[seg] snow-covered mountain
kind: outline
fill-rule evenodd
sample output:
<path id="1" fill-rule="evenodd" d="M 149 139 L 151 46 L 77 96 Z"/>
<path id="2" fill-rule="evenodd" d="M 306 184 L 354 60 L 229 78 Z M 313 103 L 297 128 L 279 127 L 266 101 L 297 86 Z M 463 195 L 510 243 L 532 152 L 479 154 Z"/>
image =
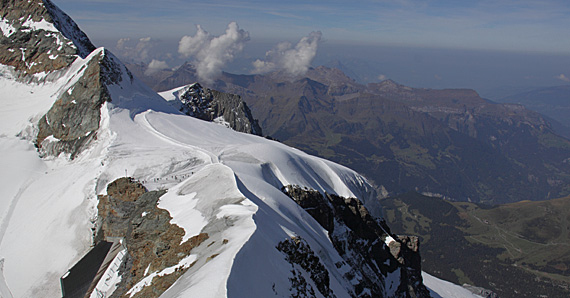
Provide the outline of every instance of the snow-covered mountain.
<path id="1" fill-rule="evenodd" d="M 87 295 L 91 297 L 409 297 L 428 297 L 431 293 L 422 285 L 417 238 L 392 235 L 382 219 L 373 217 L 368 211 L 381 208 L 373 189 L 362 176 L 347 168 L 307 154 L 279 143 L 185 115 L 133 76 L 117 58 L 103 48 L 95 49 L 71 19 L 48 0 L 2 1 L 0 72 L 0 182 L 0 270 L 0 297 L 62 297 L 76 297 Z M 99 263 L 92 255 L 104 252 Z M 434 285 L 444 285 L 438 280 L 429 278 Z M 452 292 L 458 286 L 441 286 Z"/>

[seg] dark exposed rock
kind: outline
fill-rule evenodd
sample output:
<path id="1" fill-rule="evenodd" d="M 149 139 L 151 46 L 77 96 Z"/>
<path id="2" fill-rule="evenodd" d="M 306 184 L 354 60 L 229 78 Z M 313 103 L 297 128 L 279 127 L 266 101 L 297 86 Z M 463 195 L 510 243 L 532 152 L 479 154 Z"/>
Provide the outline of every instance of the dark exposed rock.
<path id="1" fill-rule="evenodd" d="M 379 221 L 370 215 L 362 203 L 357 198 L 345 198 L 332 194 L 322 194 L 318 191 L 305 189 L 295 186 L 285 186 L 282 190 L 313 217 L 321 226 L 327 230 L 334 247 L 351 269 L 344 277 L 355 285 L 354 297 L 382 297 L 385 292 L 385 277 L 400 268 L 400 278 L 401 282 L 395 294 L 399 297 L 430 297 L 429 292 L 422 282 L 419 251 L 419 243 L 416 238 L 404 238 L 398 242 L 404 244 L 405 248 L 399 249 L 399 253 L 394 256 L 382 240 L 391 235 L 390 231 L 384 221 Z"/>
<path id="2" fill-rule="evenodd" d="M 22 75 L 39 73 L 43 72 L 47 73 L 67 67 L 79 56 L 84 58 L 95 49 L 93 45 L 86 36 L 69 17 L 58 8 L 50 0 L 35 0 L 31 1 L 17 0 L 2 0 L 1 4 L 2 21 L 6 23 L 8 28 L 0 37 L 0 63 L 14 67 Z"/>
<path id="3" fill-rule="evenodd" d="M 255 120 L 246 104 L 240 96 L 203 88 L 200 84 L 194 83 L 176 92 L 175 95 L 180 104 L 180 110 L 190 116 L 207 121 L 224 121 L 234 130 L 261 136 L 262 132 L 257 120 Z"/>
<path id="4" fill-rule="evenodd" d="M 314 190 L 304 189 L 297 187 L 285 187 L 283 191 L 308 213 L 325 229 L 331 233 L 334 229 L 334 216 L 333 211 L 329 203 L 325 199 L 324 201 L 319 191 Z"/>
<path id="5" fill-rule="evenodd" d="M 144 277 L 146 268 L 151 272 L 159 272 L 163 269 L 177 265 L 183 258 L 189 255 L 192 249 L 208 239 L 208 234 L 202 233 L 183 242 L 184 229 L 170 223 L 171 217 L 168 211 L 157 208 L 158 199 L 167 191 L 153 191 L 147 192 L 143 185 L 130 178 L 121 178 L 108 184 L 107 195 L 99 197 L 98 212 L 98 230 L 94 240 L 98 242 L 108 237 L 121 237 L 125 239 L 128 254 L 120 269 L 122 278 L 118 287 L 111 297 L 130 297 L 125 293 Z M 175 270 L 172 274 L 154 277 L 151 287 L 145 287 L 133 297 L 158 297 L 167 289 L 183 274 L 187 271 L 189 267 Z"/>
<path id="6" fill-rule="evenodd" d="M 419 238 L 415 236 L 399 236 L 389 244 L 390 251 L 393 255 L 403 267 L 402 274 L 403 278 L 408 281 L 407 285 L 408 289 L 402 288 L 402 291 L 408 290 L 412 292 L 427 290 L 424 288 L 419 288 L 416 286 L 422 283 L 421 272 L 421 258 L 419 249 L 420 245 Z M 422 293 L 425 295 L 428 293 Z"/>
<path id="7" fill-rule="evenodd" d="M 293 237 L 293 238 L 285 240 L 279 243 L 276 248 L 286 255 L 286 259 L 289 263 L 298 265 L 305 271 L 309 273 L 311 279 L 315 284 L 318 290 L 324 297 L 331 298 L 336 297 L 330 288 L 330 280 L 329 273 L 318 257 L 306 242 L 301 237 Z M 312 288 L 304 279 L 301 274 L 297 273 L 295 267 L 292 268 L 293 276 L 290 280 L 292 284 L 292 288 L 290 290 L 296 294 L 295 297 L 315 297 L 314 293 L 311 293 Z"/>

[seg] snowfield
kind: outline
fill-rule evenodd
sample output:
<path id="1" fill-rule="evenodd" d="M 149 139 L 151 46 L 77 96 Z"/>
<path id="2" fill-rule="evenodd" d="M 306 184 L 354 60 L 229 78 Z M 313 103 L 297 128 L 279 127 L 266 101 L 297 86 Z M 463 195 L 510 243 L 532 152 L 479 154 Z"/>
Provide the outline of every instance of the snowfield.
<path id="1" fill-rule="evenodd" d="M 103 50 L 97 50 L 85 59 L 79 59 L 61 78 L 40 83 L 18 84 L 5 66 L 0 82 L 3 91 L 0 100 L 0 163 L 3 165 L 0 211 L 2 224 L 0 230 L 0 256 L 5 259 L 3 276 L 14 297 L 56 297 L 61 295 L 59 278 L 90 249 L 93 223 L 96 216 L 97 195 L 105 194 L 107 183 L 127 175 L 143 182 L 149 190 L 168 189 L 168 193 L 161 198 L 159 207 L 168 210 L 173 218 L 172 222 L 186 230 L 185 240 L 201 232 L 202 228 L 218 219 L 232 220 L 232 227 L 210 236 L 230 241 L 216 252 L 217 257 L 203 266 L 193 266 L 200 270 L 191 270 L 165 294 L 164 297 L 199 296 L 201 297 L 250 296 L 253 289 L 256 295 L 274 294 L 271 283 L 259 286 L 259 279 L 243 273 L 254 272 L 256 277 L 277 280 L 271 276 L 282 271 L 282 283 L 275 286 L 275 290 L 288 289 L 290 266 L 274 246 L 294 233 L 306 239 L 331 267 L 340 258 L 327 238 L 326 232 L 309 216 L 279 189 L 290 183 L 344 196 L 366 193 L 368 186 L 361 176 L 344 167 L 316 158 L 276 142 L 237 132 L 218 124 L 205 122 L 180 114 L 163 99 L 137 80 L 131 82 L 125 74 L 122 83 L 110 87 L 112 102 L 103 105 L 98 140 L 72 162 L 67 156 L 40 158 L 31 142 L 35 131 L 35 124 L 47 112 L 60 93 L 67 92 L 74 80 L 81 76 L 82 66 Z M 342 277 L 335 287 L 342 298 Z M 249 287 L 250 294 L 241 290 Z"/>
<path id="2" fill-rule="evenodd" d="M 331 274 L 330 286 L 337 297 L 349 297 L 349 285 L 342 275 L 344 268 L 335 266 L 342 261 L 323 228 L 309 215 L 281 191 L 282 186 L 296 185 L 345 197 L 357 197 L 371 209 L 379 208 L 379 204 L 365 179 L 350 169 L 310 155 L 276 142 L 252 135 L 235 132 L 225 126 L 199 120 L 180 114 L 164 99 L 136 79 L 132 81 L 124 72 L 121 84 L 109 86 L 112 101 L 103 105 L 97 141 L 73 161 L 66 156 L 40 158 L 32 143 L 38 120 L 47 112 L 55 100 L 79 78 L 84 65 L 103 50 L 98 49 L 85 59 L 79 58 L 68 71 L 46 77 L 44 81 L 27 84 L 16 82 L 9 67 L 0 68 L 0 182 L 0 258 L 4 258 L 4 268 L 0 275 L 0 293 L 5 297 L 61 297 L 60 277 L 90 249 L 94 224 L 97 214 L 97 195 L 106 194 L 107 184 L 126 175 L 143 183 L 150 190 L 167 189 L 158 206 L 169 211 L 173 223 L 185 229 L 184 241 L 204 231 L 217 243 L 227 240 L 227 244 L 198 247 L 177 266 L 158 272 L 145 272 L 145 279 L 130 290 L 133 295 L 152 282 L 153 277 L 196 263 L 160 297 L 269 297 L 288 295 L 292 266 L 275 247 L 279 242 L 298 235 L 307 242 Z M 425 275 L 428 286 L 442 297 L 473 297 L 469 296 L 451 296 L 460 287 L 447 284 Z"/>

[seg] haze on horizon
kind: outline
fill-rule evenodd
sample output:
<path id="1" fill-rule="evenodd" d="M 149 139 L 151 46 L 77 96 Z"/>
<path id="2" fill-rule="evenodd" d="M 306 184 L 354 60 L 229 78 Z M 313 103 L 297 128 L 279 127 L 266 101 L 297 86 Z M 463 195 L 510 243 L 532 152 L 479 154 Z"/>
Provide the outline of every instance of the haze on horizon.
<path id="1" fill-rule="evenodd" d="M 69 14 L 97 45 L 109 48 L 123 59 L 128 57 L 133 61 L 155 62 L 155 67 L 176 67 L 189 58 L 179 51 L 179 42 L 185 37 L 197 37 L 197 24 L 213 38 L 225 36 L 230 24 L 234 22 L 241 35 L 232 45 L 231 58 L 219 61 L 211 57 L 222 70 L 237 73 L 250 73 L 254 71 L 253 61 L 259 60 L 261 66 L 278 65 L 278 58 L 266 56 L 267 51 L 276 51 L 278 43 L 289 42 L 289 49 L 295 49 L 304 38 L 319 31 L 318 49 L 308 62 L 312 65 L 343 65 L 347 74 L 362 82 L 372 82 L 387 79 L 415 87 L 440 88 L 474 88 L 485 96 L 499 96 L 501 92 L 537 87 L 570 84 L 570 40 L 568 36 L 570 25 L 570 2 L 562 0 L 494 0 L 461 1 L 441 0 L 426 1 L 412 0 L 371 0 L 351 2 L 333 0 L 272 2 L 268 1 L 215 1 L 201 2 L 178 0 L 153 1 L 55 0 L 54 2 Z"/>

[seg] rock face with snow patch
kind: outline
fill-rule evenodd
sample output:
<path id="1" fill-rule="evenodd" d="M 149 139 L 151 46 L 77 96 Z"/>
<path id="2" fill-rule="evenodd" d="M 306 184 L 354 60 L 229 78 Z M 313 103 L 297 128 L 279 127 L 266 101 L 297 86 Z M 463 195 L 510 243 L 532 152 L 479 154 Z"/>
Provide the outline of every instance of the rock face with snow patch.
<path id="1" fill-rule="evenodd" d="M 415 236 L 398 236 L 396 239 L 388 244 L 390 251 L 402 266 L 402 276 L 408 283 L 408 290 L 415 292 L 418 285 L 422 284 L 421 267 L 420 245 L 419 238 Z M 422 290 L 426 290 L 424 286 Z"/>
<path id="2" fill-rule="evenodd" d="M 224 123 L 234 130 L 261 136 L 262 132 L 257 120 L 254 119 L 249 108 L 240 96 L 203 88 L 198 82 L 187 86 L 175 92 L 173 92 L 181 111 L 190 116 L 204 120 Z"/>
<path id="3" fill-rule="evenodd" d="M 208 239 L 208 234 L 202 233 L 182 242 L 184 232 L 182 228 L 170 223 L 171 217 L 168 211 L 158 208 L 156 204 L 165 191 L 147 191 L 144 186 L 130 178 L 121 178 L 109 184 L 106 196 L 100 196 L 98 205 L 99 215 L 98 229 L 95 239 L 97 243 L 109 237 L 120 237 L 125 239 L 128 253 L 119 270 L 122 277 L 117 289 L 111 297 L 121 297 L 133 293 L 138 295 L 130 297 L 158 297 L 182 275 L 187 271 L 189 265 L 176 267 L 182 259 L 189 256 L 193 248 Z M 146 277 L 152 287 L 137 286 L 142 280 Z M 177 268 L 169 272 L 164 270 L 173 267 Z M 164 272 L 162 275 L 155 272 Z M 131 293 L 126 292 L 133 289 Z"/>
<path id="4" fill-rule="evenodd" d="M 95 48 L 86 36 L 69 17 L 58 8 L 49 0 L 38 0 L 28 1 L 8 0 L 1 2 L 2 19 L 0 21 L 0 28 L 2 32 L 0 39 L 0 63 L 12 66 L 23 74 L 34 74 L 44 72 L 46 73 L 67 67 L 75 60 L 77 56 L 85 57 Z"/>
<path id="5" fill-rule="evenodd" d="M 286 259 L 292 266 L 292 271 L 293 277 L 290 279 L 292 296 L 301 297 L 315 297 L 315 291 L 295 266 L 296 265 L 305 271 L 309 273 L 310 278 L 316 285 L 317 291 L 327 298 L 337 298 L 330 289 L 330 280 L 329 273 L 318 257 L 310 247 L 307 242 L 300 237 L 294 237 L 281 242 L 277 245 L 277 249 L 286 255 Z"/>
<path id="6" fill-rule="evenodd" d="M 370 215 L 363 204 L 356 198 L 345 198 L 335 195 L 328 194 L 324 195 L 317 191 L 289 185 L 283 188 L 284 192 L 311 215 L 322 227 L 326 229 L 335 248 L 351 269 L 344 275 L 354 286 L 353 297 L 430 297 L 429 292 L 422 283 L 418 237 L 402 237 L 388 246 L 380 239 L 392 236 L 385 222 L 377 220 Z M 399 274 L 400 283 L 390 290 L 386 282 L 387 276 L 391 274 Z M 299 240 L 293 239 L 296 247 L 303 248 Z M 297 249 L 297 253 L 308 255 L 304 249 Z M 291 245 L 279 244 L 289 249 Z M 393 250 L 398 246 L 397 252 Z"/>
<path id="7" fill-rule="evenodd" d="M 68 153 L 73 160 L 92 140 L 96 139 L 96 135 L 99 128 L 101 117 L 101 105 L 107 101 L 111 101 L 107 86 L 120 82 L 122 71 L 120 64 L 116 62 L 114 56 L 102 49 L 85 65 L 85 69 L 78 81 L 61 94 L 47 114 L 38 123 L 39 130 L 36 141 L 36 145 L 42 154 L 56 156 L 62 153 Z"/>
<path id="8" fill-rule="evenodd" d="M 2 2 L 2 17 L 0 25 L 3 34 L 0 38 L 0 64 L 12 66 L 20 79 L 33 78 L 33 74 L 49 74 L 58 71 L 63 74 L 77 59 L 88 59 L 87 63 L 81 66 L 76 75 L 74 82 L 67 85 L 46 115 L 40 119 L 35 143 L 42 155 L 51 155 L 56 156 L 62 153 L 68 153 L 73 160 L 96 136 L 101 120 L 100 109 L 103 103 L 111 100 L 107 87 L 120 82 L 123 72 L 129 72 L 112 55 L 103 49 L 89 56 L 96 49 L 87 37 L 70 18 L 49 0 L 19 1 L 11 0 Z"/>

